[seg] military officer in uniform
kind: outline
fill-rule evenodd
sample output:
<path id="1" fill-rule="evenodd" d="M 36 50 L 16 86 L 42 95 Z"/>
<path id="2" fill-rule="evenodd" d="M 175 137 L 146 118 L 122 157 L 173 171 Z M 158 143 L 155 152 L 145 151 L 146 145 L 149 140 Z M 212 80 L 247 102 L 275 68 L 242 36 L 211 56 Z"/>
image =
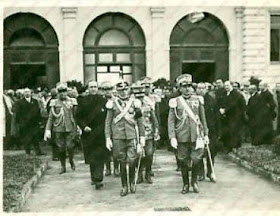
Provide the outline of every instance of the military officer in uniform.
<path id="1" fill-rule="evenodd" d="M 135 182 L 135 162 L 138 156 L 138 150 L 145 146 L 145 134 L 142 115 L 140 108 L 141 108 L 141 102 L 137 99 L 130 97 L 130 91 L 128 83 L 122 80 L 116 84 L 116 89 L 118 93 L 118 96 L 107 102 L 106 106 L 107 110 L 107 114 L 105 126 L 106 147 L 110 150 L 113 150 L 113 156 L 119 160 L 120 164 L 120 168 L 122 188 L 120 194 L 122 196 L 126 196 L 128 193 L 128 183 L 130 187 L 131 193 L 135 193 L 134 180 Z M 129 183 L 127 179 L 127 170 L 126 168 L 127 162 L 129 167 Z"/>
<path id="2" fill-rule="evenodd" d="M 66 151 L 68 152 L 69 162 L 71 166 L 72 170 L 75 170 L 75 164 L 73 160 L 74 152 L 74 144 L 73 140 L 75 135 L 76 125 L 74 117 L 73 112 L 74 107 L 78 105 L 73 100 L 67 96 L 67 84 L 63 83 L 58 83 L 57 85 L 58 99 L 53 99 L 50 103 L 50 110 L 48 119 L 45 131 L 44 140 L 51 138 L 51 133 L 52 127 L 55 134 L 55 141 L 59 151 L 59 158 L 61 162 L 61 170 L 59 174 L 62 174 L 66 172 Z"/>
<path id="3" fill-rule="evenodd" d="M 141 163 L 138 177 L 137 182 L 138 184 L 143 182 L 143 168 L 145 168 L 145 178 L 147 182 L 147 183 L 152 184 L 153 182 L 151 178 L 151 171 L 153 159 L 153 155 L 155 150 L 154 140 L 159 140 L 159 125 L 158 120 L 155 113 L 155 109 L 154 105 L 147 95 L 144 94 L 145 90 L 144 86 L 141 86 L 141 81 L 140 83 L 136 83 L 133 87 L 134 93 L 135 91 L 135 96 L 139 98 L 141 100 L 142 104 L 141 109 L 143 117 L 143 121 L 145 129 L 145 141 L 144 154 L 145 156 L 141 159 Z"/>
<path id="4" fill-rule="evenodd" d="M 189 192 L 190 183 L 189 180 L 189 170 L 191 170 L 191 185 L 195 193 L 199 193 L 199 189 L 197 181 L 197 177 L 199 168 L 199 164 L 202 159 L 204 147 L 204 143 L 209 144 L 208 132 L 204 110 L 204 108 L 197 96 L 193 95 L 194 91 L 192 84 L 192 79 L 191 75 L 187 74 L 183 74 L 178 77 L 177 80 L 179 88 L 181 95 L 174 98 L 170 99 L 169 104 L 170 109 L 168 119 L 168 129 L 169 137 L 171 144 L 173 148 L 177 149 L 178 153 L 178 158 L 181 162 L 181 170 L 183 181 L 183 188 L 181 192 L 184 194 Z"/>
<path id="5" fill-rule="evenodd" d="M 113 87 L 111 83 L 109 81 L 105 81 L 101 83 L 99 87 L 99 92 L 106 101 L 107 102 L 108 100 L 112 100 L 114 96 L 112 94 Z M 105 176 L 110 176 L 111 174 L 111 164 L 112 152 L 108 152 L 108 155 L 105 161 L 105 165 L 106 169 Z M 114 171 L 114 175 L 115 177 L 119 177 L 120 173 L 119 172 L 119 163 L 117 159 L 115 158 L 113 158 Z"/>

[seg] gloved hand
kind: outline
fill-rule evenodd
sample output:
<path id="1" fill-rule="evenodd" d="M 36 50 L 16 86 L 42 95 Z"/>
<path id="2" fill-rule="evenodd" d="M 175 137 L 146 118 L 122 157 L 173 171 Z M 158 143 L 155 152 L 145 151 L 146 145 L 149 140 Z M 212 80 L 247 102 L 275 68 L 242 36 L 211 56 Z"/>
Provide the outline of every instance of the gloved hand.
<path id="1" fill-rule="evenodd" d="M 137 144 L 136 149 L 138 155 L 142 155 L 143 157 L 144 150 L 141 144 Z"/>
<path id="2" fill-rule="evenodd" d="M 144 136 L 140 136 L 140 143 L 142 146 L 143 148 L 145 145 L 145 137 Z"/>
<path id="3" fill-rule="evenodd" d="M 51 138 L 51 131 L 49 130 L 45 130 L 44 137 L 44 141 L 46 141 Z"/>
<path id="4" fill-rule="evenodd" d="M 154 134 L 154 141 L 156 141 L 160 140 L 160 138 L 159 131 L 157 129 Z"/>
<path id="5" fill-rule="evenodd" d="M 177 139 L 175 138 L 171 138 L 170 143 L 171 141 L 171 146 L 175 149 L 177 149 L 178 145 Z"/>
<path id="6" fill-rule="evenodd" d="M 85 133 L 86 132 L 91 132 L 91 128 L 87 126 L 84 128 Z"/>
<path id="7" fill-rule="evenodd" d="M 204 142 L 207 146 L 209 143 L 209 138 L 206 134 L 204 137 Z"/>
<path id="8" fill-rule="evenodd" d="M 106 138 L 106 147 L 110 152 L 112 150 L 113 144 L 111 138 Z"/>

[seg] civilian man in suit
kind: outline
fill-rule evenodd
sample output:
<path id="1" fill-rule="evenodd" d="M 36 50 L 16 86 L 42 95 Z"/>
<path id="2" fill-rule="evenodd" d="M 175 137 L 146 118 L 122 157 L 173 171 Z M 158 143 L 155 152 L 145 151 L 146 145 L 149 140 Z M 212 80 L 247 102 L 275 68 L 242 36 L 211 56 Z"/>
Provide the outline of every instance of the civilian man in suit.
<path id="1" fill-rule="evenodd" d="M 31 151 L 31 146 L 33 146 L 35 151 L 36 155 L 44 155 L 41 150 L 39 146 L 40 136 L 40 124 L 41 118 L 39 105 L 37 100 L 33 99 L 31 95 L 31 91 L 29 88 L 25 88 L 24 91 L 24 97 L 15 103 L 15 114 L 16 122 L 19 126 L 19 130 L 21 142 L 24 144 L 26 154 L 30 155 Z"/>
<path id="2" fill-rule="evenodd" d="M 261 132 L 261 137 L 260 137 L 262 145 L 263 144 L 272 144 L 273 134 L 274 136 L 273 127 L 273 121 L 276 117 L 275 107 L 276 107 L 275 101 L 274 101 L 272 93 L 268 90 L 268 84 L 262 81 L 259 85 L 260 93 L 260 106 L 262 110 L 261 115 L 262 122 L 263 128 Z"/>
<path id="3" fill-rule="evenodd" d="M 120 194 L 122 196 L 126 196 L 128 193 L 128 186 L 129 184 L 131 193 L 135 193 L 134 180 L 135 182 L 135 162 L 138 156 L 139 151 L 137 151 L 145 146 L 145 131 L 143 123 L 143 119 L 141 111 L 141 102 L 137 99 L 130 96 L 130 91 L 128 83 L 122 80 L 116 83 L 116 89 L 118 93 L 118 96 L 112 100 L 109 100 L 106 105 L 107 110 L 107 114 L 105 126 L 106 146 L 109 150 L 113 150 L 113 156 L 119 160 L 120 164 L 121 180 L 122 188 Z M 129 169 L 129 183 L 128 183 L 126 166 L 128 163 Z"/>
<path id="4" fill-rule="evenodd" d="M 251 95 L 251 96 L 249 99 L 246 111 L 248 119 L 249 129 L 250 129 L 251 139 L 252 145 L 259 145 L 261 144 L 260 135 L 263 128 L 262 120 L 261 115 L 262 109 L 261 111 L 260 102 L 260 96 L 258 93 L 257 86 L 255 85 L 250 85 L 249 87 L 249 91 Z"/>
<path id="5" fill-rule="evenodd" d="M 88 88 L 89 94 L 86 96 L 80 98 L 79 103 L 77 114 L 77 121 L 82 131 L 82 142 L 84 153 L 85 159 L 85 163 L 90 165 L 91 180 L 96 189 L 100 189 L 103 185 L 103 176 L 105 157 L 107 157 L 106 150 L 104 130 L 105 125 L 106 111 L 105 105 L 107 100 L 101 95 L 97 94 L 98 86 L 96 81 L 90 81 L 88 84 Z"/>
<path id="6" fill-rule="evenodd" d="M 201 102 L 204 106 L 205 114 L 207 125 L 209 132 L 208 131 L 209 141 L 209 146 L 211 154 L 211 158 L 214 166 L 215 155 L 216 156 L 217 154 L 219 149 L 218 148 L 219 126 L 220 123 L 219 118 L 219 111 L 215 93 L 214 91 L 207 91 L 207 88 L 206 83 L 198 83 L 197 90 L 198 95 L 202 96 L 201 98 Z M 214 180 L 212 170 L 211 168 L 209 155 L 207 154 L 206 158 L 207 164 L 207 172 L 206 176 L 210 179 L 210 181 L 215 183 L 215 178 Z M 202 171 L 201 172 L 202 176 L 201 180 L 204 179 L 204 165 L 202 162 L 201 167 Z"/>
<path id="7" fill-rule="evenodd" d="M 58 174 L 62 174 L 66 172 L 66 152 L 68 152 L 69 161 L 72 170 L 75 170 L 75 164 L 73 159 L 74 155 L 74 138 L 76 130 L 76 123 L 74 117 L 73 110 L 77 105 L 76 101 L 73 100 L 67 96 L 67 84 L 63 83 L 58 83 L 57 86 L 58 98 L 51 100 L 50 105 L 50 109 L 49 116 L 46 127 L 45 131 L 44 140 L 51 139 L 51 131 L 55 132 L 55 141 L 59 151 L 59 156 L 61 163 L 61 170 Z"/>
<path id="8" fill-rule="evenodd" d="M 189 168 L 192 172 L 191 179 L 191 184 L 195 193 L 199 193 L 199 189 L 197 181 L 197 177 L 199 169 L 199 165 L 203 155 L 204 147 L 204 142 L 200 147 L 196 143 L 198 136 L 202 136 L 206 143 L 209 143 L 208 134 L 208 130 L 206 122 L 204 108 L 197 96 L 193 96 L 194 90 L 192 84 L 192 76 L 188 74 L 183 74 L 178 77 L 177 80 L 179 88 L 181 95 L 175 98 L 170 99 L 169 104 L 170 109 L 168 119 L 168 131 L 171 144 L 172 147 L 178 150 L 178 158 L 181 162 L 181 170 L 183 181 L 183 188 L 181 192 L 183 195 L 189 192 L 190 183 L 189 182 Z M 190 164 L 193 166 L 190 169 Z"/>
<path id="9" fill-rule="evenodd" d="M 222 127 L 224 127 L 224 132 L 222 135 L 222 141 L 223 141 L 227 151 L 228 152 L 232 151 L 233 148 L 237 148 L 241 146 L 241 131 L 242 131 L 245 119 L 245 109 L 246 105 L 244 97 L 235 89 L 233 89 L 232 84 L 230 81 L 225 81 L 224 86 L 226 91 L 226 95 L 224 101 L 223 107 L 219 109 L 220 113 L 224 116 L 224 122 L 222 123 Z"/>

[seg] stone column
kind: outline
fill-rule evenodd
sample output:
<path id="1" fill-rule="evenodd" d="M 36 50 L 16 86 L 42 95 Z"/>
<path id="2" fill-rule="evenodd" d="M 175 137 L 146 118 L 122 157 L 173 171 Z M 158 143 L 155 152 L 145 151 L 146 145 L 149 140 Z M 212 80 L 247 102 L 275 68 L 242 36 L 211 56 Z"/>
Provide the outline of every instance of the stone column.
<path id="1" fill-rule="evenodd" d="M 169 61 L 168 56 L 165 50 L 169 48 L 165 46 L 169 44 L 164 41 L 164 35 L 166 34 L 164 22 L 164 18 L 165 8 L 163 7 L 152 7 L 150 8 L 152 19 L 152 37 L 151 50 L 151 54 L 152 66 L 151 64 L 152 71 L 146 74 L 148 75 L 146 76 L 151 76 L 153 80 L 157 80 L 159 78 L 165 78 L 169 79 Z"/>
<path id="2" fill-rule="evenodd" d="M 60 80 L 62 81 L 75 80 L 82 81 L 83 73 L 83 71 L 79 68 L 78 67 L 78 56 L 79 58 L 77 35 L 77 27 L 76 23 L 77 23 L 76 17 L 77 13 L 77 8 L 75 7 L 64 7 L 61 9 L 63 16 L 63 46 L 61 50 L 62 54 L 61 65 L 62 63 L 62 70 L 60 73 Z"/>
<path id="3" fill-rule="evenodd" d="M 232 77 L 232 80 L 237 81 L 242 81 L 243 77 L 243 53 L 243 43 L 242 38 L 243 40 L 243 33 L 242 35 L 243 29 L 242 21 L 244 8 L 242 7 L 237 7 L 239 8 L 235 8 L 236 22 L 236 48 L 231 47 L 230 53 L 233 52 L 236 60 L 234 69 L 236 70 L 232 71 L 232 74 L 234 74 L 234 77 Z"/>

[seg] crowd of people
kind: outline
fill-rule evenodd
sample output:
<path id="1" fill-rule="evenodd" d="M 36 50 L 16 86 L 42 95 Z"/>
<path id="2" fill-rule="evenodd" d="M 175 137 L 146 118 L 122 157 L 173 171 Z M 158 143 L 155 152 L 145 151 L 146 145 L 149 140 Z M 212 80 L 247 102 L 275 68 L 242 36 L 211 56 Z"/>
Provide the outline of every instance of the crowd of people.
<path id="1" fill-rule="evenodd" d="M 52 160 L 59 160 L 61 164 L 60 174 L 66 173 L 66 161 L 67 155 L 72 170 L 76 169 L 74 158 L 75 147 L 82 148 L 86 163 L 90 165 L 91 183 L 97 190 L 103 187 L 103 174 L 105 166 L 105 176 L 111 175 L 111 161 L 113 161 L 113 172 L 115 176 L 120 176 L 122 188 L 120 195 L 125 196 L 130 192 L 135 193 L 136 185 L 145 181 L 151 185 L 154 174 L 152 168 L 155 148 L 165 148 L 174 151 L 177 164 L 177 171 L 181 171 L 183 183 L 182 194 L 188 193 L 191 185 L 195 193 L 199 193 L 198 180 L 204 180 L 205 176 L 212 182 L 216 182 L 213 168 L 216 156 L 219 151 L 230 152 L 235 148 L 239 148 L 243 142 L 250 142 L 254 145 L 271 144 L 275 135 L 280 133 L 280 85 L 276 85 L 273 91 L 268 91 L 268 84 L 264 82 L 256 83 L 247 82 L 243 83 L 217 80 L 213 83 L 202 82 L 198 83 L 192 82 L 192 76 L 188 74 L 182 74 L 176 79 L 174 87 L 168 81 L 163 85 L 157 85 L 152 83 L 150 78 L 145 77 L 131 85 L 122 79 L 113 85 L 108 81 L 100 83 L 91 80 L 81 91 L 64 83 L 58 83 L 56 87 L 50 90 L 38 88 L 34 90 L 27 88 L 15 90 L 5 90 L 3 96 L 5 113 L 4 149 L 24 149 L 27 155 L 32 154 L 32 147 L 36 155 L 46 155 L 41 149 L 42 143 L 47 143 L 52 146 Z M 204 170 L 203 158 L 206 158 L 206 170 Z M 211 154 L 204 154 L 206 146 Z M 191 170 L 191 178 L 188 177 Z"/>

